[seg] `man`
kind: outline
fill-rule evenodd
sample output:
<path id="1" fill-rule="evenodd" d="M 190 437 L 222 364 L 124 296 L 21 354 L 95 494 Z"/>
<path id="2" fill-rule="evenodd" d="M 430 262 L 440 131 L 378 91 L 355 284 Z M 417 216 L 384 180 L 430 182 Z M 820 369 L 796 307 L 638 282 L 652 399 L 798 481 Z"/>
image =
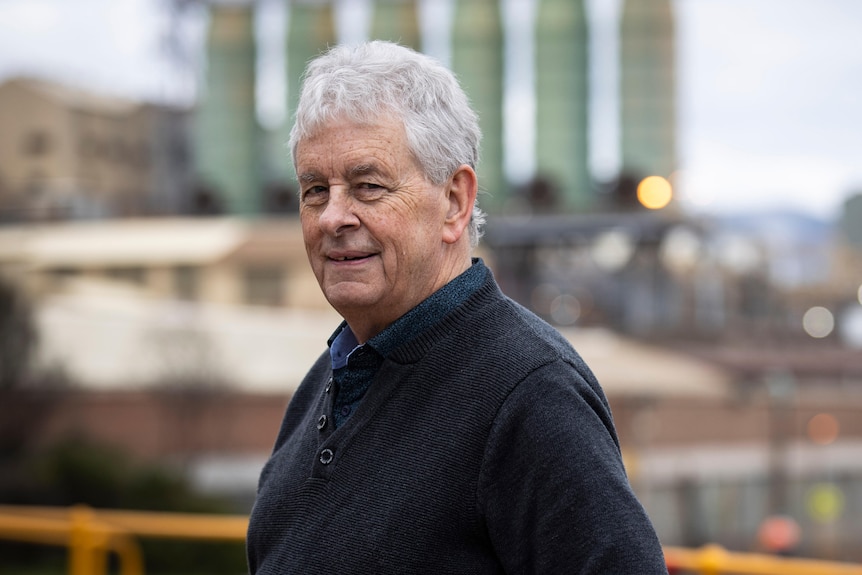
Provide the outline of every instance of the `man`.
<path id="1" fill-rule="evenodd" d="M 592 373 L 563 337 L 535 316 L 503 295 L 483 262 L 471 259 L 484 214 L 476 208 L 479 131 L 476 117 L 453 75 L 432 59 L 391 43 L 373 42 L 352 48 L 338 46 L 309 64 L 289 142 L 300 184 L 300 216 L 308 258 L 326 299 L 345 319 L 329 341 L 329 348 L 312 367 L 289 404 L 271 457 L 263 470 L 248 533 L 248 561 L 253 574 L 317 573 L 389 574 L 666 573 L 661 548 L 651 524 L 627 483 L 608 404 Z"/>

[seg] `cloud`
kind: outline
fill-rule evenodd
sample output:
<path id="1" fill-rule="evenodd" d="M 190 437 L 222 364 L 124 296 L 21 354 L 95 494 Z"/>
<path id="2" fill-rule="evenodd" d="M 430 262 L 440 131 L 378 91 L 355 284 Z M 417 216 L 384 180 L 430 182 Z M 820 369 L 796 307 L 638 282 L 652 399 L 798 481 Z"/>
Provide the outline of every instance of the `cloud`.
<path id="1" fill-rule="evenodd" d="M 16 2 L 0 4 L 0 22 L 6 22 L 6 26 L 0 26 L 4 32 L 4 36 L 11 34 L 13 38 L 47 34 L 56 29 L 60 22 L 58 4 L 49 0 L 32 0 L 28 2 Z"/>
<path id="2" fill-rule="evenodd" d="M 698 158 L 683 170 L 678 179 L 679 197 L 684 204 L 699 210 L 730 212 L 751 209 L 795 208 L 825 217 L 835 216 L 847 192 L 862 181 L 862 170 L 823 155 L 777 155 L 765 151 L 754 153 L 736 148 L 723 142 L 696 141 L 693 154 Z"/>

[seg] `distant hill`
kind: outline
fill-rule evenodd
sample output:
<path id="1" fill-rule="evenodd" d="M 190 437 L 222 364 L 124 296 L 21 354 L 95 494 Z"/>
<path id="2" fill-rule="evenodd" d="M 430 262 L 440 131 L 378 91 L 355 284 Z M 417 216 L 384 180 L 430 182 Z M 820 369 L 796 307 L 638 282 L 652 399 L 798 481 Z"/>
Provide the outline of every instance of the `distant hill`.
<path id="1" fill-rule="evenodd" d="M 829 275 L 830 255 L 838 230 L 836 222 L 788 209 L 775 210 L 716 216 L 711 220 L 719 233 L 744 235 L 760 243 L 768 252 L 769 270 L 773 281 L 788 286 L 796 286 L 820 282 Z"/>
<path id="2" fill-rule="evenodd" d="M 803 244 L 810 245 L 827 244 L 833 241 L 837 230 L 836 222 L 791 209 L 779 209 L 717 216 L 712 219 L 719 227 L 731 232 L 738 232 L 757 237 L 776 247 L 782 243 L 798 245 Z"/>

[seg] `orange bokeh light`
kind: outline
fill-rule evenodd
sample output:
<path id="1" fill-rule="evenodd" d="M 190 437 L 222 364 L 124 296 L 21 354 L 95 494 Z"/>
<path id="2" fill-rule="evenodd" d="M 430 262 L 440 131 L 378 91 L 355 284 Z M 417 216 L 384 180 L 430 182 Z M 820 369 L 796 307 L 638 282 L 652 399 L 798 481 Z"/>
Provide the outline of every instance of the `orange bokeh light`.
<path id="1" fill-rule="evenodd" d="M 655 210 L 663 208 L 669 204 L 673 196 L 673 190 L 669 181 L 661 176 L 649 176 L 641 181 L 638 186 L 637 191 L 638 201 L 646 208 Z"/>
<path id="2" fill-rule="evenodd" d="M 809 421 L 807 427 L 807 433 L 812 442 L 822 445 L 827 445 L 833 443 L 838 437 L 840 428 L 838 420 L 834 415 L 827 413 L 821 413 L 812 417 Z"/>

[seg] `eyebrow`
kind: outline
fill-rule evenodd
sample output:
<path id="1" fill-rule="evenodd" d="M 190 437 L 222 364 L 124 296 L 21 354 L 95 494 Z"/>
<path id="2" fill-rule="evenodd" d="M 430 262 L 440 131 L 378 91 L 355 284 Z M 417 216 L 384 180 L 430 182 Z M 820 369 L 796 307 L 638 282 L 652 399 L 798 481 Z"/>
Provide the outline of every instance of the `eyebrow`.
<path id="1" fill-rule="evenodd" d="M 364 164 L 359 164 L 353 167 L 348 170 L 348 175 L 351 179 L 359 176 L 376 175 L 380 175 L 380 170 L 376 164 L 372 163 L 362 163 Z"/>
<path id="2" fill-rule="evenodd" d="M 346 172 L 349 179 L 353 179 L 359 177 L 371 175 L 381 175 L 382 172 L 376 163 L 370 162 L 356 165 L 352 167 Z M 324 180 L 325 179 L 321 173 L 316 171 L 309 171 L 297 175 L 298 180 L 302 183 L 311 183 Z"/>
<path id="3" fill-rule="evenodd" d="M 305 172 L 297 176 L 298 180 L 303 183 L 311 183 L 322 179 L 319 173 L 315 172 Z"/>

